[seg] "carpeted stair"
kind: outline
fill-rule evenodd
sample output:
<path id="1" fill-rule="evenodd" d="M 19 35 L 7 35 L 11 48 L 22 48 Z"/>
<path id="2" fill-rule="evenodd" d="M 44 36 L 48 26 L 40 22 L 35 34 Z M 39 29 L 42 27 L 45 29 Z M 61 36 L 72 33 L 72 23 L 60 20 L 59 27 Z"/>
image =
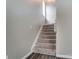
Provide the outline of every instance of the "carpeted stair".
<path id="1" fill-rule="evenodd" d="M 42 26 L 41 32 L 37 41 L 33 50 L 35 53 L 39 53 L 49 55 L 56 55 L 56 32 L 54 30 L 54 24 L 50 24 L 52 25 L 43 25 L 43 28 Z"/>

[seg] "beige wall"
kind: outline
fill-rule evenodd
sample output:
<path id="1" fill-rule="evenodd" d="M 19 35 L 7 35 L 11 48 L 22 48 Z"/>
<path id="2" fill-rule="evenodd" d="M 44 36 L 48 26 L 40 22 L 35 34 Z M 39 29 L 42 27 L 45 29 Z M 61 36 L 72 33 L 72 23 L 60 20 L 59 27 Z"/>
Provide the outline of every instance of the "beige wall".
<path id="1" fill-rule="evenodd" d="M 57 13 L 56 11 L 57 15 L 56 18 L 57 16 L 57 21 L 56 19 L 57 23 L 57 55 L 64 55 L 71 56 L 72 54 L 72 0 L 58 0 L 57 3 Z"/>

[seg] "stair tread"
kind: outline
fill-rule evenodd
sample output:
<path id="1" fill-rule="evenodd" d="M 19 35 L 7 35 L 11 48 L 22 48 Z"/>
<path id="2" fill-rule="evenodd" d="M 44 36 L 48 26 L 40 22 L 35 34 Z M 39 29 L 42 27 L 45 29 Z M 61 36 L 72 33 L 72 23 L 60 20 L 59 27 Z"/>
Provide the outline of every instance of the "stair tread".
<path id="1" fill-rule="evenodd" d="M 56 33 L 53 33 L 49 32 L 51 33 L 47 32 L 43 32 L 40 34 L 49 35 L 56 35 Z"/>
<path id="2" fill-rule="evenodd" d="M 56 35 L 39 35 L 42 37 L 56 37 Z"/>
<path id="3" fill-rule="evenodd" d="M 36 48 L 33 50 L 35 53 L 39 53 L 49 55 L 56 55 L 56 50 L 54 49 L 50 49 L 40 48 Z"/>
<path id="4" fill-rule="evenodd" d="M 37 39 L 40 40 L 55 40 L 57 39 L 53 39 L 41 38 Z"/>
<path id="5" fill-rule="evenodd" d="M 41 32 L 44 33 L 57 33 L 55 32 Z"/>
<path id="6" fill-rule="evenodd" d="M 55 36 L 57 35 L 52 35 L 42 34 L 39 36 Z"/>
<path id="7" fill-rule="evenodd" d="M 40 30 L 43 32 L 54 32 L 54 30 Z"/>
<path id="8" fill-rule="evenodd" d="M 52 44 L 46 43 L 37 43 L 35 47 L 43 48 L 52 49 L 56 49 L 56 44 Z"/>
<path id="9" fill-rule="evenodd" d="M 48 40 L 40 39 L 42 40 L 38 39 L 38 42 L 43 43 L 56 43 L 56 40 Z"/>
<path id="10" fill-rule="evenodd" d="M 37 42 L 36 45 L 38 44 L 41 45 L 39 44 L 50 45 L 56 45 L 56 42 L 55 44 L 53 43 L 45 43 Z"/>
<path id="11" fill-rule="evenodd" d="M 49 26 L 47 27 L 51 26 L 55 26 L 53 25 L 43 25 L 43 27 L 46 26 L 46 27 Z"/>
<path id="12" fill-rule="evenodd" d="M 55 30 L 53 29 L 41 29 L 44 30 Z"/>
<path id="13" fill-rule="evenodd" d="M 55 29 L 51 27 L 48 27 L 50 28 L 45 27 L 42 28 L 45 29 Z"/>

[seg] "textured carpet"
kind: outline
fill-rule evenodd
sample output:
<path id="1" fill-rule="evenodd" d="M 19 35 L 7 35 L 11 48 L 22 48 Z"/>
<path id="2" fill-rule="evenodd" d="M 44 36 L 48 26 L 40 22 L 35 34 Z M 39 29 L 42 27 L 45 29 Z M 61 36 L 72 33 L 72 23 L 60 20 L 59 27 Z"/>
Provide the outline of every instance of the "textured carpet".
<path id="1" fill-rule="evenodd" d="M 33 46 L 33 52 L 38 53 L 49 55 L 55 55 L 56 53 L 56 32 L 54 30 L 54 24 L 50 24 L 52 25 L 43 25 L 42 29 L 40 30 L 40 34 L 37 39 L 37 43 L 36 41 L 34 48 Z"/>
<path id="2" fill-rule="evenodd" d="M 37 53 L 32 53 L 31 55 L 26 58 L 27 59 L 68 59 L 66 58 L 58 58 L 54 56 L 48 55 Z"/>

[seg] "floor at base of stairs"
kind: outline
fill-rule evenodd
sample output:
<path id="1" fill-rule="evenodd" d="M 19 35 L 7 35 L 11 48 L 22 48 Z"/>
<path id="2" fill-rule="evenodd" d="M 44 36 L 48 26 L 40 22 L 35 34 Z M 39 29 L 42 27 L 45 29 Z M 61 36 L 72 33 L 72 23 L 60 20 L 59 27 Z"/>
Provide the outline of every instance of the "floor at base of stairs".
<path id="1" fill-rule="evenodd" d="M 26 58 L 27 59 L 68 59 L 66 58 L 58 58 L 54 56 L 48 55 L 37 53 L 32 53 L 31 55 Z"/>

